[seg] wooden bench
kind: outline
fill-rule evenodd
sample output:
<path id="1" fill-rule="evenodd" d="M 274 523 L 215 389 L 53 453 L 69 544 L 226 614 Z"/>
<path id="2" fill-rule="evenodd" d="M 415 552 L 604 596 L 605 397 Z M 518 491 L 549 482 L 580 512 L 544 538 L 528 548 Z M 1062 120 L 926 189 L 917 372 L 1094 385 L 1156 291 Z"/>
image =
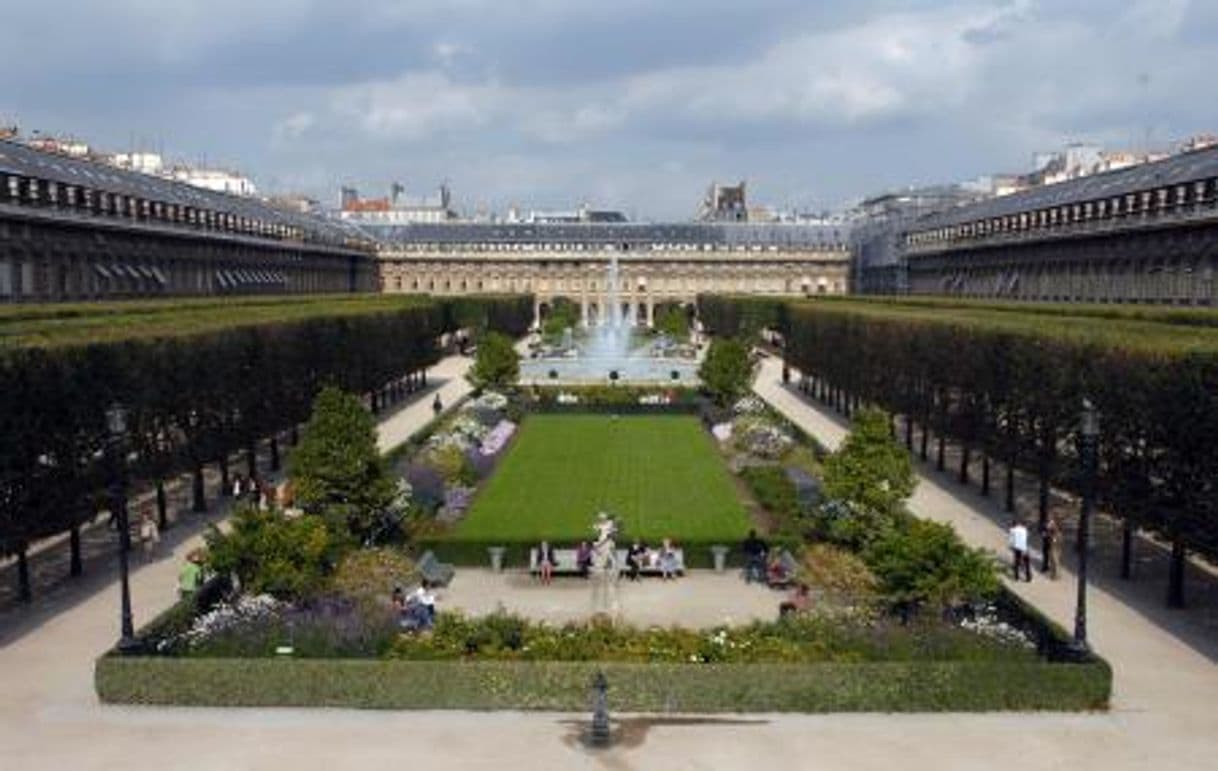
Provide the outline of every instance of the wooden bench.
<path id="1" fill-rule="evenodd" d="M 423 579 L 434 586 L 446 587 L 451 581 L 455 573 L 454 565 L 439 562 L 431 550 L 425 552 L 417 563 L 416 568 Z"/>
<path id="2" fill-rule="evenodd" d="M 554 548 L 553 552 L 555 564 L 552 569 L 553 575 L 581 574 L 582 572 L 577 563 L 577 550 Z M 532 547 L 529 554 L 529 565 L 530 573 L 535 574 L 540 573 L 539 552 L 538 547 Z M 617 564 L 620 572 L 628 572 L 626 563 L 627 549 L 616 549 L 615 553 Z M 662 572 L 658 564 L 645 563 L 640 568 L 639 575 L 661 575 Z M 684 575 L 685 571 L 684 555 L 682 548 L 673 548 L 676 558 L 677 567 L 675 573 Z"/>

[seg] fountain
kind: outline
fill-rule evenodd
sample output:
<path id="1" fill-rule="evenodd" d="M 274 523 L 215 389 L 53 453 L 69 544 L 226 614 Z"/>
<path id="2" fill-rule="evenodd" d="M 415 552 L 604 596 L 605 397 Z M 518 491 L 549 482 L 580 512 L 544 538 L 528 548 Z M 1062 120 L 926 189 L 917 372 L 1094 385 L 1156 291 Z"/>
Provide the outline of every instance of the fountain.
<path id="1" fill-rule="evenodd" d="M 605 296 L 601 299 L 599 317 L 589 331 L 587 339 L 577 346 L 570 329 L 564 331 L 561 355 L 548 355 L 523 362 L 521 366 L 521 382 L 599 383 L 616 382 L 693 385 L 697 383 L 697 362 L 692 359 L 663 358 L 661 347 L 651 351 L 635 348 L 631 326 L 623 317 L 620 289 L 620 274 L 618 256 L 613 252 L 607 267 Z"/>

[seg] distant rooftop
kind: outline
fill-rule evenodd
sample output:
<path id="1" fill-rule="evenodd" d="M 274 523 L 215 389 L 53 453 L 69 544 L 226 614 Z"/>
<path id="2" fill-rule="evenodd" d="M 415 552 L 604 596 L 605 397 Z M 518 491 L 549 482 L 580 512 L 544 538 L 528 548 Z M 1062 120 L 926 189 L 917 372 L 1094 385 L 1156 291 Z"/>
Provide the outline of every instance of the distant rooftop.
<path id="1" fill-rule="evenodd" d="M 423 223 L 391 227 L 378 227 L 367 231 L 371 237 L 388 244 L 532 243 L 629 244 L 753 245 L 839 247 L 848 240 L 848 228 L 843 225 L 771 223 L 763 224 L 694 222 L 684 223 L 612 223 L 592 222 L 570 223 L 486 223 L 453 222 L 449 223 Z"/>

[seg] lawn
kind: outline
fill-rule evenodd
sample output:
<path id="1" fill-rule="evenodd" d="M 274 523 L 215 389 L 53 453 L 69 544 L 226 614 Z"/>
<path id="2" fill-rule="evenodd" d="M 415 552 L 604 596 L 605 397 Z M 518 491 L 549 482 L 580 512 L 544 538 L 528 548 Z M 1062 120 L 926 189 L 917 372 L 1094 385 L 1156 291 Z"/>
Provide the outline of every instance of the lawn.
<path id="1" fill-rule="evenodd" d="M 545 538 L 560 546 L 591 538 L 596 511 L 606 510 L 618 518 L 624 538 L 639 537 L 652 544 L 667 536 L 686 546 L 739 542 L 750 526 L 729 474 L 710 437 L 693 416 L 532 415 L 526 419 L 513 446 L 477 497 L 466 517 L 444 541 L 523 546 Z"/>

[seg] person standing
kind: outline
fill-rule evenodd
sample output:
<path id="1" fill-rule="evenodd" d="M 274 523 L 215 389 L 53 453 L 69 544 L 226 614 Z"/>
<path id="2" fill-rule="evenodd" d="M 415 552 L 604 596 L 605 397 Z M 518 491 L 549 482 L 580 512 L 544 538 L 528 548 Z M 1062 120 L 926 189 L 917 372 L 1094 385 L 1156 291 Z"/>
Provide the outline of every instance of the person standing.
<path id="1" fill-rule="evenodd" d="M 437 393 L 433 401 L 432 406 L 434 416 L 438 417 L 443 410 L 443 404 L 439 393 Z"/>
<path id="2" fill-rule="evenodd" d="M 1021 520 L 1014 520 L 1008 532 L 1008 544 L 1012 554 L 1013 569 L 1015 580 L 1019 580 L 1021 568 L 1023 570 L 1027 581 L 1031 582 L 1030 558 L 1028 554 L 1028 530 Z"/>
<path id="3" fill-rule="evenodd" d="M 1057 580 L 1061 557 L 1061 542 L 1062 536 L 1060 526 L 1055 515 L 1050 515 L 1047 519 L 1043 534 L 1044 562 L 1044 570 L 1052 580 Z"/>
<path id="4" fill-rule="evenodd" d="M 746 584 L 755 581 L 764 582 L 766 574 L 766 560 L 769 549 L 767 543 L 758 536 L 755 530 L 750 530 L 748 537 L 741 543 L 746 562 L 745 571 Z"/>
<path id="5" fill-rule="evenodd" d="M 156 545 L 160 541 L 159 527 L 149 504 L 141 508 L 139 534 L 145 558 L 150 558 Z"/>
<path id="6" fill-rule="evenodd" d="M 188 554 L 187 558 L 179 572 L 178 581 L 179 596 L 183 598 L 193 596 L 203 583 L 203 571 L 201 565 L 202 559 L 199 551 L 195 550 Z"/>

